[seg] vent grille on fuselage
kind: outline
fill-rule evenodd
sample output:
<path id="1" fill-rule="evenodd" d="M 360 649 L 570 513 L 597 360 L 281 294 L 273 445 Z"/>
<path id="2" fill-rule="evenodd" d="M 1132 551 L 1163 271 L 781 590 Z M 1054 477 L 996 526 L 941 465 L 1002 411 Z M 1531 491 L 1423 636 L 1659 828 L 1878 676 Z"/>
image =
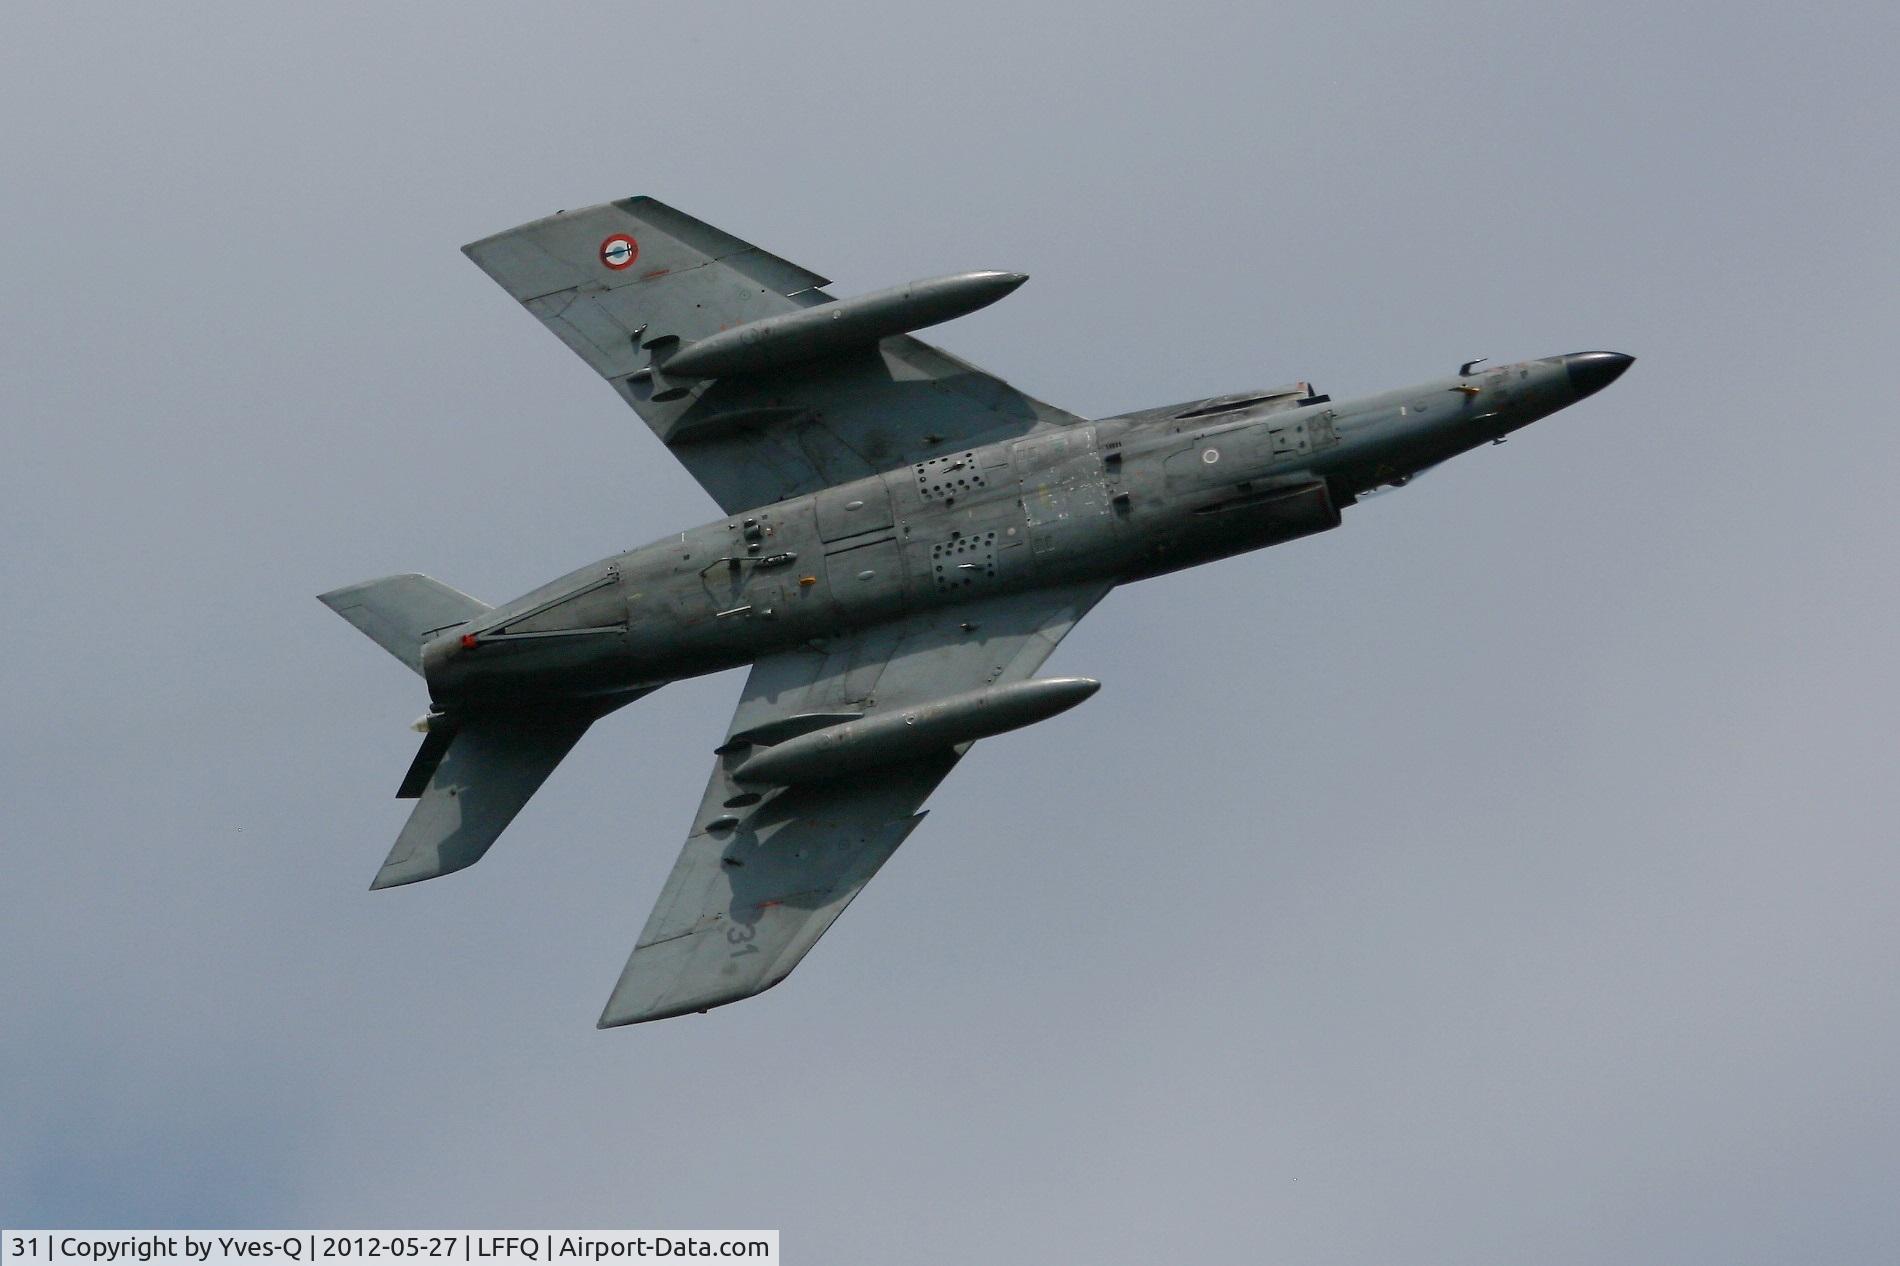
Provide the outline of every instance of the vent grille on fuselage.
<path id="1" fill-rule="evenodd" d="M 987 482 L 976 465 L 974 451 L 932 459 L 914 465 L 919 494 L 926 500 L 946 500 L 986 486 Z"/>
<path id="2" fill-rule="evenodd" d="M 996 550 L 997 532 L 992 530 L 966 536 L 959 536 L 932 545 L 931 553 L 934 579 L 940 591 L 972 587 L 979 580 L 995 579 L 996 573 Z"/>

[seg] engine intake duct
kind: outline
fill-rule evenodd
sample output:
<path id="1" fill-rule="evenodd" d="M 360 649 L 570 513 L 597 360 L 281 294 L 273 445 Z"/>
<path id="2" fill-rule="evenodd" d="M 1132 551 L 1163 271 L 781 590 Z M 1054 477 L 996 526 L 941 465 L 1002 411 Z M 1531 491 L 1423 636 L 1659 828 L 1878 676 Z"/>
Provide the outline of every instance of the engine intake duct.
<path id="1" fill-rule="evenodd" d="M 923 280 L 748 323 L 717 333 L 683 348 L 665 359 L 660 369 L 669 378 L 704 378 L 757 373 L 871 344 L 883 338 L 948 321 L 998 301 L 1026 281 L 1026 274 L 995 271 L 975 271 Z"/>
<path id="2" fill-rule="evenodd" d="M 831 779 L 869 769 L 935 754 L 965 743 L 1032 724 L 1069 709 L 1097 692 L 1101 683 L 1086 677 L 1038 679 L 978 690 L 911 707 L 875 713 L 786 740 L 750 756 L 731 775 L 736 783 L 762 786 L 787 785 Z"/>

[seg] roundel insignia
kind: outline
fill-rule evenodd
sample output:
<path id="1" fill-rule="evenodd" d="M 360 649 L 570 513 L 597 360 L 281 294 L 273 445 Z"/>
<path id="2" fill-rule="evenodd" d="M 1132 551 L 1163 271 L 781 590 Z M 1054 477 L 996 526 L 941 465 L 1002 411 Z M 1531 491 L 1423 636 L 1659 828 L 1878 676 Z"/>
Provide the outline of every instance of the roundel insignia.
<path id="1" fill-rule="evenodd" d="M 607 268 L 618 271 L 630 267 L 638 257 L 639 247 L 635 238 L 627 234 L 616 234 L 605 238 L 599 249 L 599 258 Z"/>

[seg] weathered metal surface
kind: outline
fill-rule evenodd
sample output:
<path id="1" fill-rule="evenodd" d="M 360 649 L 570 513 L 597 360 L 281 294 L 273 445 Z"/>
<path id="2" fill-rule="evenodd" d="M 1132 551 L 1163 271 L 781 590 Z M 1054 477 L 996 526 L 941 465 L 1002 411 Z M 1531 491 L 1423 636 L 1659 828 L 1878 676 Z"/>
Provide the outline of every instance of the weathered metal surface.
<path id="1" fill-rule="evenodd" d="M 923 801 L 974 739 L 1051 715 L 1094 690 L 1092 681 L 1028 681 L 1070 627 L 1115 585 L 1331 529 L 1358 497 L 1501 437 L 1605 387 L 1631 358 L 1597 351 L 1496 366 L 1337 403 L 1302 383 L 1082 422 L 894 330 L 1014 287 L 1013 274 L 965 275 L 834 304 L 815 275 L 650 199 L 634 199 L 536 221 L 465 250 L 620 392 L 727 511 L 727 516 L 585 567 L 495 609 L 419 575 L 392 577 L 323 594 L 323 600 L 427 679 L 433 707 L 402 794 L 421 797 L 376 884 L 406 883 L 459 869 L 477 860 L 593 719 L 668 681 L 750 663 L 752 670 L 675 868 L 600 1021 L 619 1025 L 727 1003 L 780 981 L 916 824 Z"/>
<path id="2" fill-rule="evenodd" d="M 557 214 L 465 246 L 464 252 L 605 380 L 665 442 L 723 510 L 736 511 L 810 492 L 983 440 L 1010 438 L 1080 420 L 901 332 L 843 355 L 800 364 L 777 374 L 718 378 L 668 377 L 664 362 L 735 327 L 839 304 L 821 290 L 827 280 L 651 198 L 638 197 Z M 637 248 L 631 260 L 609 255 L 608 243 L 629 238 Z"/>
<path id="3" fill-rule="evenodd" d="M 922 817 L 917 810 L 960 758 L 957 750 L 886 767 L 870 776 L 760 791 L 741 786 L 731 776 L 753 746 L 817 728 L 825 718 L 878 708 L 899 709 L 973 687 L 1028 680 L 1069 630 L 1108 590 L 1098 585 L 1033 591 L 924 612 L 763 657 L 754 663 L 684 845 L 600 1020 L 602 1027 L 657 1019 L 732 1001 L 777 984 Z"/>

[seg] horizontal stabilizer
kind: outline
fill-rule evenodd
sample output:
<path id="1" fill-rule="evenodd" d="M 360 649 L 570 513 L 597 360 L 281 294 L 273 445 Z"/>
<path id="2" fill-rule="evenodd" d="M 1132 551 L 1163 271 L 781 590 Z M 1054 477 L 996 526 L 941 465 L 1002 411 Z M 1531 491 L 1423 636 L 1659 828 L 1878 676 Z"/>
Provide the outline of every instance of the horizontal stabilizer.
<path id="1" fill-rule="evenodd" d="M 320 595 L 318 599 L 415 671 L 421 673 L 421 646 L 428 638 L 445 629 L 471 621 L 491 609 L 488 605 L 424 575 L 411 573 L 390 576 L 340 588 Z"/>
<path id="2" fill-rule="evenodd" d="M 591 712 L 532 718 L 477 718 L 464 723 L 454 735 L 371 888 L 384 888 L 421 881 L 466 868 L 478 861 L 600 714 Z"/>

